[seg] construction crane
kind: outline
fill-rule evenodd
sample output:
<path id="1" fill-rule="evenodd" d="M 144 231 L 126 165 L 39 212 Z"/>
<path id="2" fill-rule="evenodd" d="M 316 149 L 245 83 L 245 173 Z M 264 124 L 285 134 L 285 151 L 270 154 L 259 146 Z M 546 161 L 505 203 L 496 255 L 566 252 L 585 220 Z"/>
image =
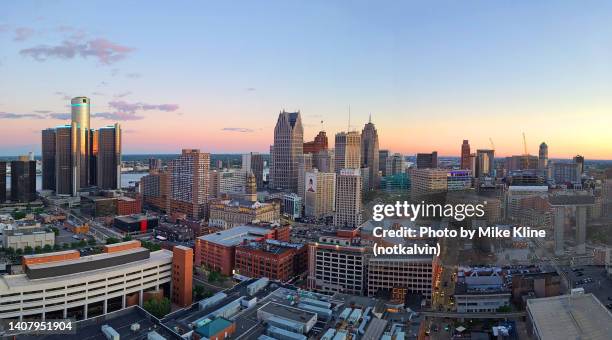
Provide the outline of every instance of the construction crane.
<path id="1" fill-rule="evenodd" d="M 524 149 L 524 153 L 523 155 L 527 156 L 528 154 L 526 139 L 525 133 L 523 131 L 522 133 Z"/>
<path id="2" fill-rule="evenodd" d="M 495 150 L 495 146 L 491 137 L 489 137 L 490 145 L 491 143 L 492 150 Z"/>

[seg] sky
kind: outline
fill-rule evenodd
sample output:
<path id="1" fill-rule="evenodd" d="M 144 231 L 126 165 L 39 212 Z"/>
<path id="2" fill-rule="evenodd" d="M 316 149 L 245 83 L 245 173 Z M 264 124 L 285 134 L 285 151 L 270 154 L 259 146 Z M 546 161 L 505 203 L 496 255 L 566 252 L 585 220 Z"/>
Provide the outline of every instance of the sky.
<path id="1" fill-rule="evenodd" d="M 1 1 L 0 5 L 0 157 L 40 151 L 41 129 L 68 123 L 69 98 L 84 95 L 92 100 L 92 128 L 120 122 L 123 129 L 123 153 L 179 153 L 181 148 L 197 148 L 211 153 L 268 152 L 275 124 L 280 110 L 301 110 L 305 141 L 312 140 L 323 126 L 333 145 L 333 134 L 348 129 L 350 108 L 350 129 L 362 129 L 370 114 L 379 134 L 380 148 L 407 154 L 436 151 L 443 156 L 459 156 L 462 139 L 469 139 L 472 148 L 490 148 L 492 138 L 498 157 L 524 153 L 522 132 L 526 133 L 527 152 L 537 154 L 539 143 L 547 142 L 550 158 L 568 158 L 580 153 L 588 159 L 612 159 L 612 1 L 471 1 L 167 1 Z"/>

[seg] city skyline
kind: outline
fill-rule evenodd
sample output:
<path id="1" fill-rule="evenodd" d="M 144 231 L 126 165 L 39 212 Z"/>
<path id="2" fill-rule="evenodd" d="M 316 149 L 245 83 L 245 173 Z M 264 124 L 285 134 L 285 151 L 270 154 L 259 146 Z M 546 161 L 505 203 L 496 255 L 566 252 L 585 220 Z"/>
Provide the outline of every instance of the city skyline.
<path id="1" fill-rule="evenodd" d="M 3 75 L 0 84 L 0 158 L 33 152 L 40 156 L 40 130 L 69 122 L 69 99 L 80 95 L 91 98 L 92 126 L 105 126 L 118 121 L 123 125 L 123 154 L 178 153 L 184 148 L 197 148 L 210 153 L 242 153 L 253 151 L 268 153 L 278 112 L 301 110 L 304 129 L 304 141 L 311 141 L 323 127 L 330 139 L 348 126 L 350 104 L 352 129 L 360 131 L 371 113 L 378 132 L 380 148 L 409 155 L 437 151 L 440 156 L 460 156 L 461 141 L 468 139 L 473 150 L 490 148 L 489 137 L 494 140 L 497 157 L 523 154 L 522 133 L 526 134 L 529 154 L 537 155 L 540 142 L 549 144 L 549 158 L 570 158 L 580 153 L 588 160 L 612 158 L 612 137 L 605 128 L 612 125 L 610 98 L 612 69 L 609 44 L 612 30 L 607 24 L 612 18 L 611 3 L 591 7 L 573 3 L 460 4 L 449 2 L 435 8 L 422 4 L 392 4 L 376 7 L 366 3 L 346 5 L 323 3 L 293 4 L 185 4 L 180 7 L 169 5 L 145 10 L 146 15 L 134 16 L 138 3 L 102 6 L 94 2 L 79 5 L 79 16 L 72 15 L 69 4 L 22 2 L 4 5 L 0 20 L 0 71 Z M 181 21 L 167 14 L 182 12 Z"/>

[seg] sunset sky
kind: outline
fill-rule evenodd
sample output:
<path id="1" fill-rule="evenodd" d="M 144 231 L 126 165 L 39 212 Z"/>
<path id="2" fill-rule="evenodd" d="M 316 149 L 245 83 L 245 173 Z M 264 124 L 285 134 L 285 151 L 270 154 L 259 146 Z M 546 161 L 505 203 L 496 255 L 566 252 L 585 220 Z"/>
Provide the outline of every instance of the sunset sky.
<path id="1" fill-rule="evenodd" d="M 522 132 L 526 134 L 529 152 L 535 155 L 542 140 L 549 145 L 550 158 L 567 158 L 581 153 L 588 159 L 612 159 L 612 2 L 608 1 L 336 1 L 163 1 L 1 1 L 0 6 L 0 157 L 30 152 L 40 153 L 40 129 L 67 123 L 70 96 L 89 96 L 92 100 L 92 127 L 100 127 L 119 121 L 124 128 L 123 153 L 178 153 L 181 148 L 196 148 L 213 153 L 268 152 L 279 110 L 301 110 L 306 140 L 311 140 L 324 125 L 333 146 L 333 134 L 347 129 L 349 104 L 351 108 L 351 127 L 361 130 L 370 113 L 379 132 L 380 147 L 408 154 L 436 150 L 442 156 L 458 156 L 462 139 L 469 139 L 472 148 L 490 148 L 489 138 L 493 138 L 498 156 L 523 153 Z"/>

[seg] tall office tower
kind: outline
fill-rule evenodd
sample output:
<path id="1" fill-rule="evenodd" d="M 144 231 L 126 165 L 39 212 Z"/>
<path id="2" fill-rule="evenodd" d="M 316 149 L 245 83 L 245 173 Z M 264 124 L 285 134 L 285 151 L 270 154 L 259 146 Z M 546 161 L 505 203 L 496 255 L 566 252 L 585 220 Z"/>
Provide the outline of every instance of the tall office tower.
<path id="1" fill-rule="evenodd" d="M 322 150 L 313 155 L 313 168 L 317 168 L 320 172 L 334 172 L 335 153 L 333 149 L 325 149 L 327 150 Z"/>
<path id="2" fill-rule="evenodd" d="M 336 178 L 336 196 L 335 203 L 334 226 L 341 227 L 355 228 L 362 224 L 362 208 L 361 204 L 362 192 L 362 178 L 360 173 L 360 169 L 342 169 Z"/>
<path id="3" fill-rule="evenodd" d="M 350 131 L 348 132 L 341 132 L 336 134 L 335 139 L 335 162 L 334 167 L 337 174 L 343 169 L 359 169 L 361 164 L 361 135 L 356 131 Z"/>
<path id="4" fill-rule="evenodd" d="M 162 160 L 158 158 L 149 158 L 148 163 L 150 173 L 152 171 L 163 169 L 162 168 Z"/>
<path id="5" fill-rule="evenodd" d="M 417 170 L 418 169 L 426 169 L 430 168 L 433 169 L 438 167 L 437 151 L 433 151 L 432 153 L 418 153 L 416 159 Z"/>
<path id="6" fill-rule="evenodd" d="M 386 176 L 391 176 L 399 174 L 404 173 L 406 165 L 405 164 L 405 159 L 403 155 L 399 153 L 394 153 L 393 155 L 386 158 L 387 165 L 386 166 Z"/>
<path id="7" fill-rule="evenodd" d="M 93 186 L 98 186 L 98 164 L 99 142 L 99 130 L 90 129 L 90 143 L 89 176 L 89 184 Z"/>
<path id="8" fill-rule="evenodd" d="M 257 202 L 257 185 L 256 178 L 252 171 L 249 171 L 247 174 L 245 190 L 245 200 L 252 202 Z"/>
<path id="9" fill-rule="evenodd" d="M 71 100 L 72 123 L 76 123 L 76 135 L 77 137 L 74 162 L 76 166 L 77 173 L 77 177 L 79 180 L 79 188 L 83 188 L 89 186 L 89 182 L 90 138 L 90 99 L 86 97 L 76 97 Z"/>
<path id="10" fill-rule="evenodd" d="M 102 189 L 121 189 L 121 129 L 120 124 L 116 123 L 114 125 L 101 128 L 98 131 L 99 137 L 98 141 L 99 145 L 97 165 L 97 173 L 98 177 L 97 182 L 98 187 Z"/>
<path id="11" fill-rule="evenodd" d="M 584 172 L 584 157 L 580 155 L 578 155 L 574 157 L 573 160 L 576 164 L 579 164 L 579 168 L 580 174 L 581 176 Z"/>
<path id="12" fill-rule="evenodd" d="M 258 190 L 263 188 L 263 174 L 264 164 L 263 155 L 255 152 L 250 152 L 250 153 L 242 155 L 242 169 L 247 171 L 251 171 L 254 175 L 256 179 L 257 186 Z"/>
<path id="13" fill-rule="evenodd" d="M 325 131 L 320 131 L 312 142 L 305 142 L 303 145 L 303 153 L 310 153 L 314 154 L 322 150 L 324 150 L 328 149 L 328 139 Z"/>
<path id="14" fill-rule="evenodd" d="M 379 150 L 379 171 L 384 178 L 384 176 L 388 176 L 391 175 L 387 173 L 387 165 L 388 159 L 391 155 L 389 150 Z"/>
<path id="15" fill-rule="evenodd" d="M 42 190 L 56 190 L 56 172 L 55 174 L 56 167 L 55 163 L 56 155 L 56 132 L 54 128 L 49 128 L 42 131 Z"/>
<path id="16" fill-rule="evenodd" d="M 209 178 L 210 154 L 201 152 L 197 149 L 183 149 L 181 154 L 177 159 L 173 160 L 171 165 L 170 192 L 170 209 L 171 213 L 183 213 L 192 219 L 200 219 L 206 216 L 206 206 L 208 202 L 209 187 Z"/>
<path id="17" fill-rule="evenodd" d="M 56 187 L 56 193 L 59 195 L 67 195 L 76 196 L 76 195 L 80 188 L 80 181 L 78 176 L 77 165 L 73 162 L 74 158 L 73 156 L 77 149 L 77 144 L 76 123 L 73 122 L 71 125 L 60 126 L 56 128 L 56 154 L 55 165 Z"/>
<path id="18" fill-rule="evenodd" d="M 30 202 L 36 200 L 36 162 L 29 160 L 29 156 L 21 156 L 19 160 L 11 161 L 11 200 L 14 202 Z"/>
<path id="19" fill-rule="evenodd" d="M 335 198 L 336 174 L 332 172 L 321 172 L 314 168 L 313 170 L 306 173 L 305 180 L 306 189 L 305 198 L 305 216 L 317 218 L 332 216 L 335 208 Z"/>
<path id="20" fill-rule="evenodd" d="M 370 120 L 363 128 L 361 138 L 361 168 L 368 168 L 368 184 L 367 189 L 372 190 L 378 188 L 379 184 L 379 144 L 377 131 L 373 123 L 371 123 L 371 115 Z"/>
<path id="21" fill-rule="evenodd" d="M 272 162 L 270 170 L 271 188 L 286 189 L 296 194 L 298 186 L 298 178 L 297 157 L 303 153 L 303 128 L 301 120 L 300 112 L 286 112 L 283 110 L 279 115 L 275 128 L 274 135 L 274 144 L 271 150 Z"/>
<path id="22" fill-rule="evenodd" d="M 468 140 L 463 140 L 463 142 L 461 148 L 461 154 L 460 169 L 467 170 L 471 170 L 470 165 L 471 167 L 470 160 L 470 145 Z"/>
<path id="23" fill-rule="evenodd" d="M 301 198 L 301 202 L 305 202 L 305 176 L 306 172 L 311 171 L 313 167 L 313 159 L 312 154 L 303 154 L 298 156 L 298 182 L 297 195 Z"/>
<path id="24" fill-rule="evenodd" d="M 2 161 L 0 161 L 0 203 L 2 203 L 6 201 L 6 192 L 7 194 L 6 185 L 6 162 Z"/>
<path id="25" fill-rule="evenodd" d="M 539 155 L 538 168 L 541 169 L 546 169 L 548 165 L 548 147 L 546 143 L 542 142 L 539 147 Z"/>
<path id="26" fill-rule="evenodd" d="M 494 150 L 488 149 L 478 149 L 476 155 L 477 159 L 476 162 L 476 167 L 475 174 L 476 172 L 476 177 L 481 178 L 479 177 L 493 176 L 495 167 L 494 166 Z"/>

